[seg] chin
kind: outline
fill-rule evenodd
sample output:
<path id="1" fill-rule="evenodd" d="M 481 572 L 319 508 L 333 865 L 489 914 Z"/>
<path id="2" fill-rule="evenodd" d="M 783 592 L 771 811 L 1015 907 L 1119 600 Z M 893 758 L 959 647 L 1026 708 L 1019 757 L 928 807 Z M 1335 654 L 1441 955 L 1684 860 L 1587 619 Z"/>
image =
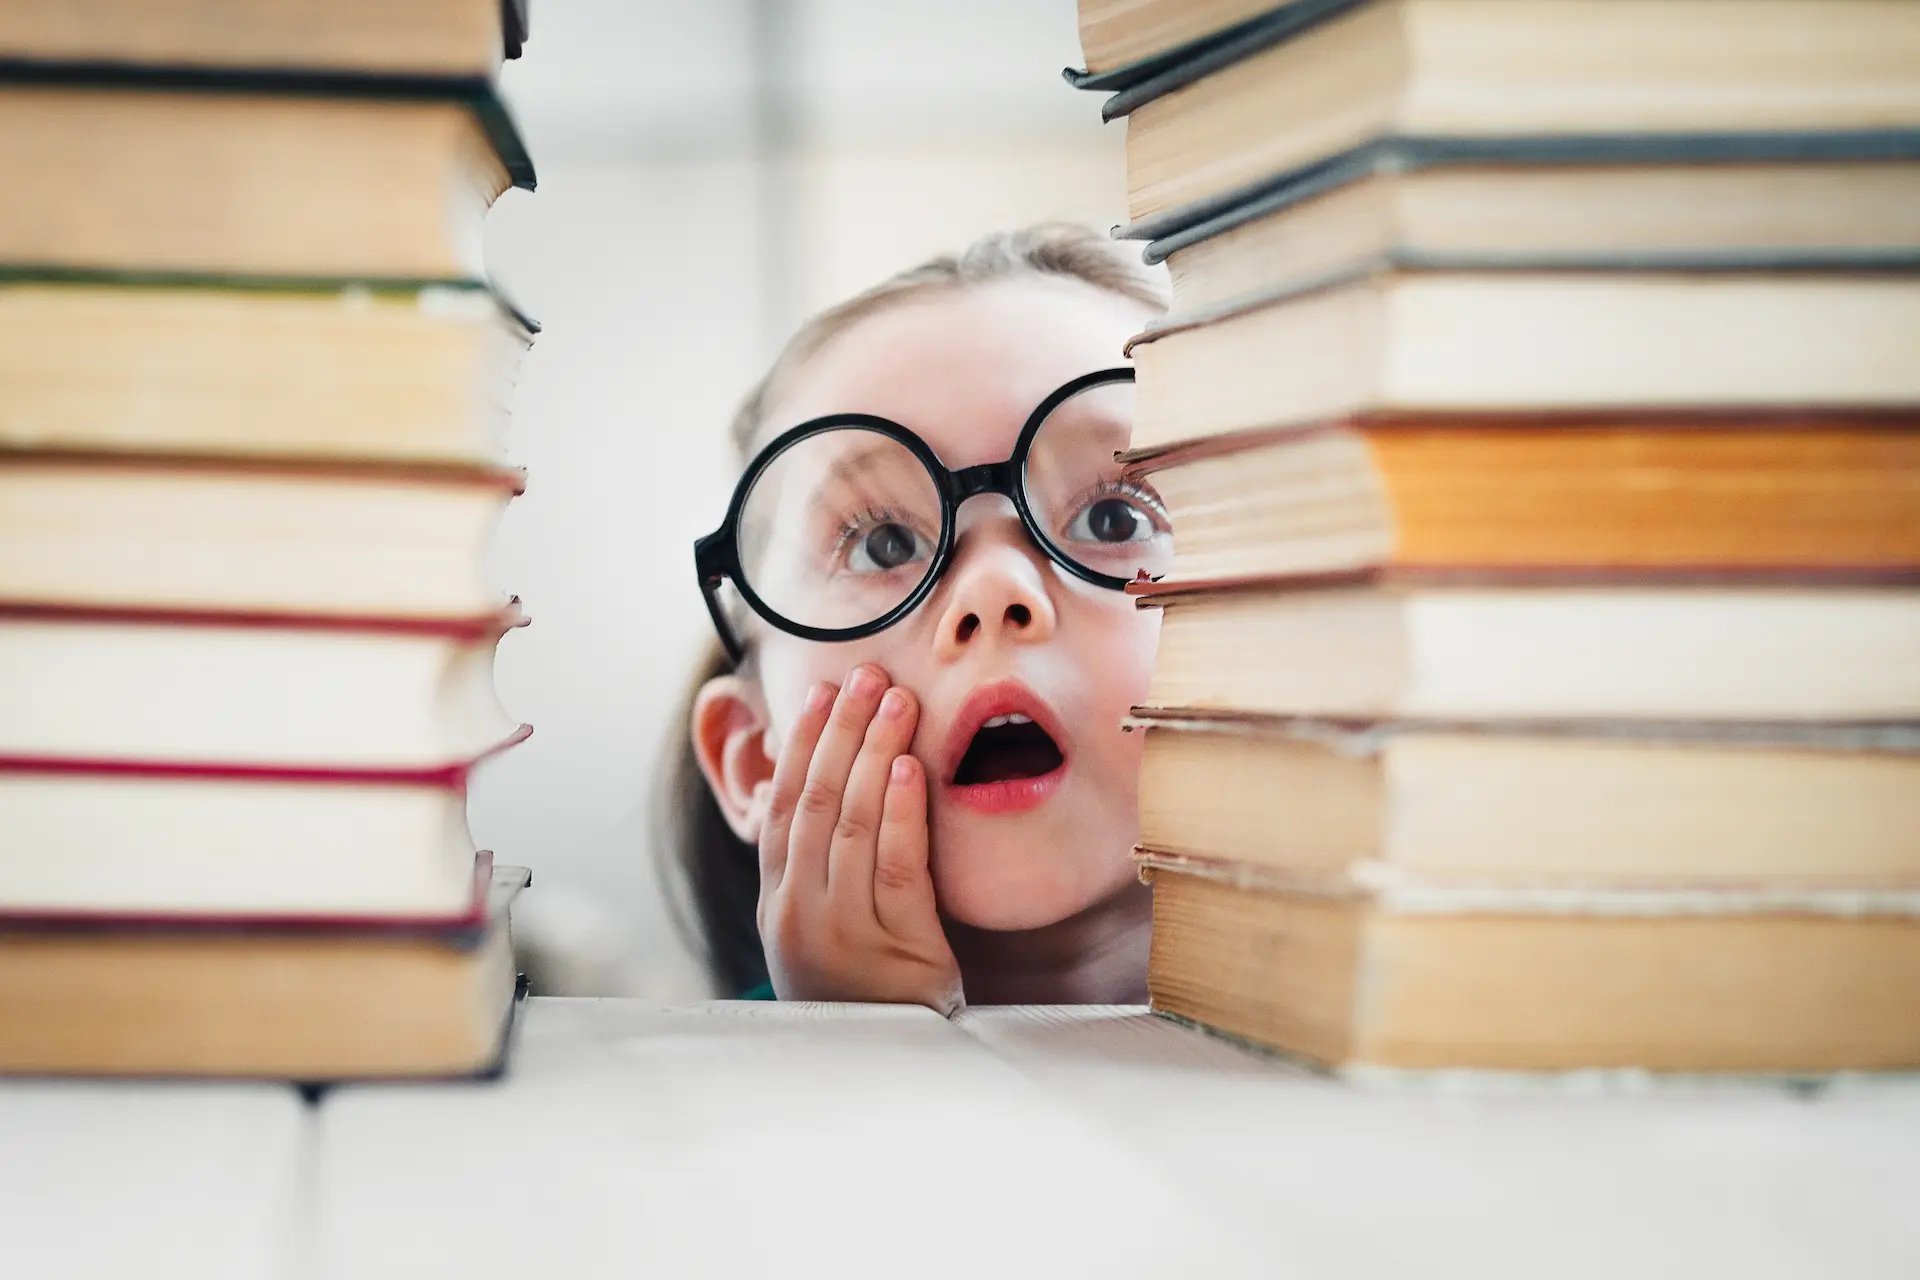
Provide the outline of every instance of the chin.
<path id="1" fill-rule="evenodd" d="M 1112 894 L 1134 876 L 1128 842 L 1115 845 L 1116 855 L 1100 859 L 1089 851 L 1070 861 L 1037 852 L 1061 849 L 1064 842 L 1043 831 L 999 834 L 989 837 L 970 831 L 953 833 L 946 842 L 936 841 L 932 872 L 937 901 L 943 914 L 959 924 L 982 930 L 1010 932 L 1038 929 L 1072 917 Z"/>

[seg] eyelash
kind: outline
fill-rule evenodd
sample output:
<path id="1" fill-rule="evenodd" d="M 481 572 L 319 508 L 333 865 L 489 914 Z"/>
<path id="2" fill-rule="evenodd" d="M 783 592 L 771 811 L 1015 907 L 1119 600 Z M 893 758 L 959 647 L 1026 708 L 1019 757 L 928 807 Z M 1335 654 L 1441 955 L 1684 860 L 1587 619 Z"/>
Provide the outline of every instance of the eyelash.
<path id="1" fill-rule="evenodd" d="M 1098 480 L 1079 493 L 1067 506 L 1067 510 L 1076 514 L 1085 507 L 1103 497 L 1116 496 L 1131 497 L 1153 513 L 1162 522 L 1170 524 L 1170 519 L 1162 502 L 1151 490 L 1135 482 L 1123 480 Z"/>
<path id="2" fill-rule="evenodd" d="M 831 553 L 831 558 L 836 565 L 840 563 L 849 544 L 866 532 L 882 523 L 897 523 L 909 529 L 914 529 L 912 522 L 891 509 L 870 508 L 843 522 L 837 534 Z"/>
<path id="3" fill-rule="evenodd" d="M 1088 486 L 1074 497 L 1067 509 L 1075 513 L 1103 497 L 1116 496 L 1133 498 L 1165 522 L 1169 519 L 1166 510 L 1156 495 L 1142 485 L 1126 480 L 1099 480 Z M 912 522 L 904 518 L 895 510 L 870 507 L 844 522 L 837 532 L 831 554 L 835 563 L 839 563 L 850 543 L 879 524 L 897 523 L 912 530 Z"/>

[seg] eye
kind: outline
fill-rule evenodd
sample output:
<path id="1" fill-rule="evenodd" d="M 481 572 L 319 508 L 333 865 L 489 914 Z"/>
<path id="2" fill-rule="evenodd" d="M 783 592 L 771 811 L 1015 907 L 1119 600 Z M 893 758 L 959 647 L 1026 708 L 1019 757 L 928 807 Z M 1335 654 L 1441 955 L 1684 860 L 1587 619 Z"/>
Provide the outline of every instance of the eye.
<path id="1" fill-rule="evenodd" d="M 1132 486 L 1116 483 L 1103 485 L 1080 505 L 1068 524 L 1066 535 L 1070 540 L 1111 544 L 1145 541 L 1159 534 L 1165 517 L 1156 520 L 1155 509 L 1157 505 L 1148 494 Z"/>
<path id="2" fill-rule="evenodd" d="M 850 571 L 863 574 L 884 573 L 930 557 L 932 545 L 911 527 L 896 520 L 877 518 L 843 530 L 841 541 Z"/>

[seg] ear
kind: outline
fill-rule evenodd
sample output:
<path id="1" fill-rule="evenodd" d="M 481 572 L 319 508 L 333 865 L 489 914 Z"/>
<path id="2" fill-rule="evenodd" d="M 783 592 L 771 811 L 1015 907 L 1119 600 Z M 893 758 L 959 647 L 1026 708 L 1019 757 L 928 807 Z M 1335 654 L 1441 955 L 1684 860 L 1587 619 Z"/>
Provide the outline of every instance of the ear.
<path id="1" fill-rule="evenodd" d="M 743 842 L 756 843 L 764 817 L 765 798 L 776 763 L 767 750 L 768 719 L 757 684 L 729 673 L 707 681 L 697 693 L 692 710 L 690 732 L 697 761 L 731 829 Z"/>

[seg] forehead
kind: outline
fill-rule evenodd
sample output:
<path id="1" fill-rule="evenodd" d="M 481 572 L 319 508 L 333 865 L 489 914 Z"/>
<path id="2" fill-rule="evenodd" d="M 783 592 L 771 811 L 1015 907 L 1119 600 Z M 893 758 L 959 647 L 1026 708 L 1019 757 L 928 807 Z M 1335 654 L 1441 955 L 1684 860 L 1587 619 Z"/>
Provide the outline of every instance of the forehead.
<path id="1" fill-rule="evenodd" d="M 938 290 L 881 309 L 835 336 L 788 377 L 761 432 L 763 438 L 811 418 L 844 411 L 877 414 L 905 424 L 921 435 L 951 467 L 1006 458 L 1028 413 L 1051 391 L 1082 373 L 1124 364 L 1122 344 L 1151 318 L 1147 306 L 1072 280 L 1039 278 Z"/>

